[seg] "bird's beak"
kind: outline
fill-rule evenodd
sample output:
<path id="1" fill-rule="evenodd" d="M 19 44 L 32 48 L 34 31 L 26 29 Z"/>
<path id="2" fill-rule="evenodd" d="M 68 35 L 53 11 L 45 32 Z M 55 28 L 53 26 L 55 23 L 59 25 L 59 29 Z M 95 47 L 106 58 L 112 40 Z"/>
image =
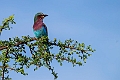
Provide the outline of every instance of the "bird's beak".
<path id="1" fill-rule="evenodd" d="M 44 14 L 45 17 L 49 15 L 45 14 Z"/>

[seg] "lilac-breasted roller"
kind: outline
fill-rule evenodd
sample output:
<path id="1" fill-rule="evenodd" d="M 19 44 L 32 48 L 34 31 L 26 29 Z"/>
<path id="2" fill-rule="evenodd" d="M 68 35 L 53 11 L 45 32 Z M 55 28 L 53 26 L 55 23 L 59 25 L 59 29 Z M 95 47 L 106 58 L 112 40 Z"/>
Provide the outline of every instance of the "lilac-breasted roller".
<path id="1" fill-rule="evenodd" d="M 34 18 L 33 32 L 34 32 L 36 38 L 39 38 L 43 36 L 48 36 L 47 28 L 45 24 L 43 22 L 44 17 L 49 16 L 45 14 L 44 14 L 40 12 L 41 13 L 37 13 Z"/>
<path id="2" fill-rule="evenodd" d="M 43 23 L 44 16 L 45 17 L 49 15 L 43 14 L 41 11 L 40 13 L 37 13 L 34 18 L 33 32 L 34 32 L 36 38 L 41 38 L 43 36 L 49 37 L 48 36 L 47 26 Z M 48 46 L 46 43 L 47 47 L 47 53 L 49 51 Z"/>

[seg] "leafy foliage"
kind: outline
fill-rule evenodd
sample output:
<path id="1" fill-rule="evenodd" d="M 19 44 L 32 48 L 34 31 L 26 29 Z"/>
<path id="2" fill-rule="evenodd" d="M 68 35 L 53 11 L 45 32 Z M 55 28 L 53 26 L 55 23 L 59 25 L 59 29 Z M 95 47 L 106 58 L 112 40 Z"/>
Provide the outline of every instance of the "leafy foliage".
<path id="1" fill-rule="evenodd" d="M 54 75 L 54 79 L 57 79 L 57 74 L 54 70 L 54 66 L 53 68 L 51 65 L 54 59 L 55 60 L 62 66 L 63 62 L 64 61 L 68 61 L 66 62 L 72 63 L 73 67 L 77 65 L 82 66 L 84 62 L 85 63 L 86 63 L 86 59 L 90 56 L 91 56 L 91 54 L 87 52 L 92 52 L 96 51 L 92 49 L 90 45 L 86 46 L 85 45 L 84 43 L 80 43 L 77 41 L 70 39 L 66 40 L 63 42 L 60 41 L 55 38 L 54 40 L 49 41 L 48 37 L 42 37 L 39 39 L 37 39 L 28 35 L 29 36 L 22 36 L 22 38 L 17 37 L 13 38 L 9 38 L 9 40 L 4 40 L 6 41 L 0 40 L 0 65 L 0 76 L 2 76 L 2 80 L 8 80 L 12 78 L 9 78 L 9 74 L 6 78 L 4 75 L 4 74 L 8 74 L 10 70 L 13 70 L 20 73 L 24 75 L 25 75 L 29 74 L 24 72 L 25 68 L 29 68 L 33 65 L 35 66 L 34 70 L 36 70 L 41 67 L 43 66 L 50 70 L 53 75 Z M 9 23 L 15 24 L 14 19 L 14 15 L 11 16 L 3 21 L 3 25 L 1 26 L 0 27 L 0 33 L 4 30 L 8 29 L 9 31 L 10 29 Z M 58 53 L 46 52 L 47 46 L 44 44 L 48 44 L 49 46 L 49 50 L 51 51 L 55 46 L 59 47 Z M 10 63 L 12 60 L 13 64 Z M 29 50 L 29 51 L 27 50 L 28 48 Z M 27 55 L 30 54 L 30 56 Z"/>
<path id="2" fill-rule="evenodd" d="M 2 27 L 0 24 L 0 36 L 2 31 L 3 30 L 10 30 L 12 27 L 9 26 L 10 22 L 12 24 L 16 24 L 16 22 L 14 20 L 14 15 L 10 16 L 9 17 L 9 18 L 4 19 L 2 23 Z"/>

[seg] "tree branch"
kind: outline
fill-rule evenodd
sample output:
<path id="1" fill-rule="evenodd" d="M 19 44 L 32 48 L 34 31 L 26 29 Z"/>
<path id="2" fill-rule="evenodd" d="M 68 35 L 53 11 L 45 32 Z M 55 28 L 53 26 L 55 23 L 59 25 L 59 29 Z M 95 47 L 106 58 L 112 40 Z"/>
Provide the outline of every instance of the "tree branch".
<path id="1" fill-rule="evenodd" d="M 18 46 L 22 44 L 25 44 L 27 42 L 16 42 L 18 43 L 14 44 L 14 46 Z M 7 49 L 8 46 L 0 46 L 0 50 Z M 31 38 L 30 42 L 36 40 L 38 40 L 34 37 L 32 38 Z"/>
<path id="2" fill-rule="evenodd" d="M 62 47 L 73 49 L 75 49 L 81 51 L 82 53 L 90 50 L 81 50 L 74 48 L 76 47 L 62 45 Z M 22 44 L 26 44 L 26 42 L 16 42 L 18 43 L 14 44 L 14 46 L 18 46 Z M 7 49 L 9 47 L 7 46 L 0 46 L 0 50 Z M 33 41 L 38 40 L 37 38 L 33 37 L 31 37 L 29 42 Z M 56 43 L 49 42 L 50 45 L 53 45 L 61 47 L 61 46 Z"/>

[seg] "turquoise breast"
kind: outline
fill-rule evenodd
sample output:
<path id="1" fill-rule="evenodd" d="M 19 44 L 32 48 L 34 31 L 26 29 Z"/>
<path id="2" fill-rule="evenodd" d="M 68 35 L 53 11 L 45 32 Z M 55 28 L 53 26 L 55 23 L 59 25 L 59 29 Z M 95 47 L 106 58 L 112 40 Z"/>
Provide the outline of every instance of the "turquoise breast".
<path id="1" fill-rule="evenodd" d="M 41 28 L 37 30 L 33 30 L 33 31 L 35 35 L 35 37 L 39 38 L 43 36 L 48 36 L 46 29 L 45 29 L 43 25 L 42 28 Z"/>

